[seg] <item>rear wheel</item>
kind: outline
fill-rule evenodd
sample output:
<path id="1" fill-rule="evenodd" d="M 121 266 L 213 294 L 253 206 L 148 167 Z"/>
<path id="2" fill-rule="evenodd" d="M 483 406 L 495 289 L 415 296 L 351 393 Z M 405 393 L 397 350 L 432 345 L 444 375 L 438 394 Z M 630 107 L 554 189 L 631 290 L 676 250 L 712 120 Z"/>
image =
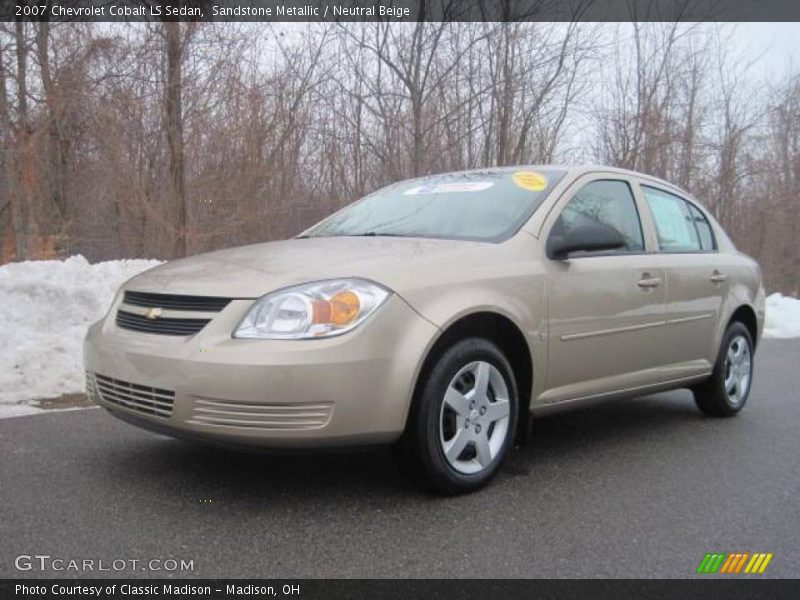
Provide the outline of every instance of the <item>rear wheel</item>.
<path id="1" fill-rule="evenodd" d="M 746 326 L 739 322 L 732 322 L 723 337 L 718 359 L 711 377 L 701 385 L 693 389 L 696 404 L 701 411 L 712 416 L 731 416 L 739 412 L 748 399 L 753 377 L 753 346 L 751 336 Z"/>
<path id="2" fill-rule="evenodd" d="M 442 354 L 421 383 L 402 443 L 402 456 L 429 487 L 446 494 L 454 494 L 472 491 L 486 485 L 498 470 L 513 440 L 518 414 L 518 396 L 512 369 L 506 358 L 494 344 L 485 339 L 473 338 L 457 342 Z"/>

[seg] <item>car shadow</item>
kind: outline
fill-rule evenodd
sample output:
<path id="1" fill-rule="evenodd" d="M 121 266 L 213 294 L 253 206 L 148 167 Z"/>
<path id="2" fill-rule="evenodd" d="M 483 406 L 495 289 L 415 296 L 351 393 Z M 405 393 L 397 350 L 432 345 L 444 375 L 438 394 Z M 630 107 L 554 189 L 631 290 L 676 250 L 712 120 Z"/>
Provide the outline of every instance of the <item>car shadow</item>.
<path id="1" fill-rule="evenodd" d="M 594 404 L 579 405 L 558 413 L 533 419 L 529 441 L 515 449 L 504 469 L 507 474 L 526 475 L 532 473 L 538 464 L 584 457 L 587 452 L 602 454 L 605 450 L 627 444 L 635 444 L 658 433 L 684 429 L 688 426 L 695 427 L 707 420 L 698 410 L 689 390 L 677 390 L 647 396 L 613 399 Z"/>
<path id="2" fill-rule="evenodd" d="M 402 499 L 424 501 L 432 498 L 431 494 L 421 489 L 398 466 L 388 446 L 342 452 L 284 453 L 246 452 L 210 446 L 137 432 L 134 444 L 128 436 L 108 449 L 105 462 L 110 477 L 119 478 L 120 484 L 177 490 L 213 502 L 254 502 L 261 505 L 266 501 L 306 502 L 313 498 L 345 500 L 349 497 L 391 503 Z M 499 477 L 534 476 L 538 465 L 579 459 L 588 452 L 597 453 L 626 444 L 634 444 L 656 433 L 696 425 L 704 420 L 695 407 L 688 392 L 679 391 L 636 398 L 617 400 L 534 419 L 532 438 L 527 444 L 514 448 Z"/>

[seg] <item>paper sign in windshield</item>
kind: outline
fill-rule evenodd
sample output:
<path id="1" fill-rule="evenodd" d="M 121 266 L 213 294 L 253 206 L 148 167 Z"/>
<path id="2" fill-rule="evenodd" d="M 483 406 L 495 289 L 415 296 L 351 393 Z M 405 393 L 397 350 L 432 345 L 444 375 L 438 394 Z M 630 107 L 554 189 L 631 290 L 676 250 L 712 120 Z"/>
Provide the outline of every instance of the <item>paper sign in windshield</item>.
<path id="1" fill-rule="evenodd" d="M 520 171 L 513 173 L 512 178 L 516 185 L 527 190 L 537 192 L 543 191 L 548 185 L 547 179 L 543 174 L 531 171 Z"/>
<path id="2" fill-rule="evenodd" d="M 492 187 L 495 183 L 491 181 L 477 181 L 473 182 L 453 182 L 436 184 L 432 184 L 416 187 L 405 191 L 403 195 L 414 195 L 444 193 L 475 192 L 483 191 Z"/>

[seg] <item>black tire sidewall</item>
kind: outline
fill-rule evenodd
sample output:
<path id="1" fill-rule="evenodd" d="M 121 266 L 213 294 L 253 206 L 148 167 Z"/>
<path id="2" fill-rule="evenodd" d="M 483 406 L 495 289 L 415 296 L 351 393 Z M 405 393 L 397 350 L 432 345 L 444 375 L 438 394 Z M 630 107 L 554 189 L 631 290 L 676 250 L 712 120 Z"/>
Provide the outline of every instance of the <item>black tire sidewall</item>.
<path id="1" fill-rule="evenodd" d="M 754 359 L 753 342 L 749 331 L 746 326 L 737 321 L 733 323 L 727 328 L 721 344 L 713 379 L 713 384 L 716 386 L 719 396 L 725 405 L 726 412 L 735 413 L 741 410 L 747 402 L 753 385 Z M 733 338 L 740 335 L 745 338 L 749 346 L 751 361 L 750 379 L 747 391 L 742 401 L 735 405 L 730 402 L 725 385 L 725 364 L 728 348 Z"/>
<path id="2" fill-rule="evenodd" d="M 476 489 L 486 484 L 498 471 L 514 440 L 519 410 L 518 390 L 511 365 L 499 349 L 490 341 L 479 338 L 471 338 L 457 342 L 441 355 L 424 382 L 419 402 L 416 427 L 419 434 L 417 442 L 423 455 L 423 464 L 427 471 L 428 478 L 437 488 L 448 493 L 456 493 Z M 439 438 L 439 425 L 440 413 L 446 390 L 456 373 L 467 364 L 477 361 L 485 361 L 496 367 L 503 377 L 509 392 L 510 407 L 508 432 L 502 448 L 490 466 L 475 474 L 460 473 L 451 466 L 444 455 Z"/>

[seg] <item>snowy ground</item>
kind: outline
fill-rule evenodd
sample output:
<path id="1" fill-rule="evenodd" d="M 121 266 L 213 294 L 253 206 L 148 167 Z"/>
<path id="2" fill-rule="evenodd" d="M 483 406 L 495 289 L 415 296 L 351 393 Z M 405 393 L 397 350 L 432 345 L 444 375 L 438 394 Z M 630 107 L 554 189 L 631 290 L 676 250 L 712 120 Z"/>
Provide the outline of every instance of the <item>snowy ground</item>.
<path id="1" fill-rule="evenodd" d="M 137 260 L 123 260 L 90 264 L 83 256 L 74 256 L 64 261 L 31 261 L 0 266 L 0 328 L 4 338 L 0 347 L 0 411 L 4 415 L 35 411 L 34 407 L 26 406 L 32 400 L 54 397 L 83 390 L 82 341 L 88 326 L 103 317 L 120 285 L 135 274 L 157 265 L 159 261 Z"/>
<path id="2" fill-rule="evenodd" d="M 766 320 L 764 332 L 764 337 L 771 338 L 793 338 L 800 337 L 800 299 L 784 296 L 778 292 L 767 297 L 766 302 Z"/>
<path id="3" fill-rule="evenodd" d="M 61 261 L 34 261 L 8 264 L 0 267 L 0 329 L 3 333 L 3 343 L 0 347 L 0 416 L 26 414 L 40 410 L 30 405 L 31 401 L 83 391 L 82 342 L 87 327 L 103 316 L 108 309 L 119 286 L 132 276 L 160 263 L 152 260 L 122 260 L 90 264 L 80 255 Z M 764 337 L 784 338 L 800 337 L 800 300 L 772 293 L 767 299 L 767 315 Z"/>

